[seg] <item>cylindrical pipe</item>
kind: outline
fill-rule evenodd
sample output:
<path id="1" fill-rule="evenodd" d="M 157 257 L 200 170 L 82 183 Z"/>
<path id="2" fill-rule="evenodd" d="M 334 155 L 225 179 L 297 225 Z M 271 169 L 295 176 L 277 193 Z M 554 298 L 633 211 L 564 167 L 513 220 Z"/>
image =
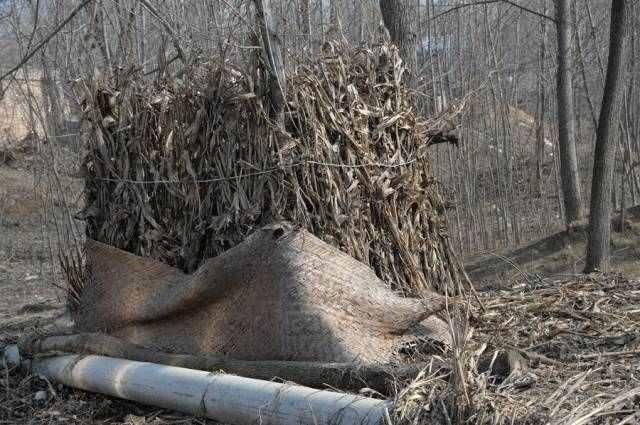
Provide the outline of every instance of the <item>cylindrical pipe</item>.
<path id="1" fill-rule="evenodd" d="M 67 355 L 33 360 L 31 367 L 33 371 L 68 386 L 191 414 L 210 418 L 220 422 L 234 425 L 257 424 L 308 424 L 312 425 L 335 424 L 383 424 L 388 416 L 389 402 L 359 396 L 253 379 L 220 373 L 213 373 L 183 368 L 98 356 Z"/>

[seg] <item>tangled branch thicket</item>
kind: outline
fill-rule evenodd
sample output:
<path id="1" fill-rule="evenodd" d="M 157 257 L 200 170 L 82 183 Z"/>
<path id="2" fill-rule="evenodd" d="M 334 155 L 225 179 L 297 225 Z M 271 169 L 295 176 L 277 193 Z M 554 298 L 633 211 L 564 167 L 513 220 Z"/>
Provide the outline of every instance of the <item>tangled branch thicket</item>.
<path id="1" fill-rule="evenodd" d="M 273 220 L 289 220 L 372 267 L 379 277 L 407 295 L 419 296 L 423 291 L 460 285 L 460 265 L 451 249 L 444 220 L 444 206 L 428 160 L 429 131 L 440 127 L 446 115 L 427 121 L 416 115 L 411 96 L 402 83 L 404 69 L 396 48 L 389 45 L 353 49 L 341 44 L 332 44 L 315 63 L 295 69 L 287 77 L 288 88 L 284 125 L 271 120 L 261 94 L 267 90 L 258 71 L 252 75 L 229 63 L 211 63 L 185 74 L 182 79 L 162 78 L 151 84 L 137 72 L 123 72 L 86 90 L 85 118 L 92 124 L 86 166 L 86 207 L 83 213 L 88 237 L 140 255 L 152 257 L 192 273 L 204 259 L 213 257 L 238 244 L 257 227 Z"/>

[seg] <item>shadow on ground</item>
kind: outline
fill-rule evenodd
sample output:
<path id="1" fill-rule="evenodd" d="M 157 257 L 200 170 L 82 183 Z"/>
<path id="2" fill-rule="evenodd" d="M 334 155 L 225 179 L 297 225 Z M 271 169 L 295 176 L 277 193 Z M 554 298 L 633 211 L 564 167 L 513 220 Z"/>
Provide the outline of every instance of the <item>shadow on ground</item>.
<path id="1" fill-rule="evenodd" d="M 537 276 L 578 274 L 583 272 L 587 237 L 587 225 L 580 225 L 533 242 L 519 248 L 503 251 L 496 251 L 482 254 L 466 259 L 465 266 L 468 274 L 478 289 L 498 289 L 511 284 L 516 280 L 535 280 Z M 626 210 L 624 228 L 620 228 L 619 211 L 613 220 L 612 243 L 611 250 L 613 271 L 621 272 L 631 278 L 640 276 L 640 205 Z"/>

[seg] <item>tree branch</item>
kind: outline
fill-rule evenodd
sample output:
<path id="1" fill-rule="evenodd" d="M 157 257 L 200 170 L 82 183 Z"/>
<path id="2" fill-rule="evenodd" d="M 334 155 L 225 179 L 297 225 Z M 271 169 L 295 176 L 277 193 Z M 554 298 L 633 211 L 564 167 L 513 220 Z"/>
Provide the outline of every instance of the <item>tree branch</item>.
<path id="1" fill-rule="evenodd" d="M 17 71 L 27 62 L 58 33 L 86 6 L 93 0 L 84 0 L 53 30 L 39 43 L 21 59 L 19 63 L 0 76 L 0 84 L 5 79 L 13 74 Z"/>
<path id="2" fill-rule="evenodd" d="M 499 3 L 505 3 L 526 12 L 551 21 L 555 23 L 557 22 L 555 18 L 521 5 L 511 0 L 479 0 L 471 3 L 463 4 L 456 5 L 449 9 L 439 14 L 434 16 L 431 20 L 437 19 L 452 12 L 466 7 Z"/>
<path id="3" fill-rule="evenodd" d="M 158 10 L 150 3 L 146 0 L 140 0 L 140 3 L 146 8 L 157 18 L 160 23 L 165 29 L 170 37 L 173 45 L 177 52 L 179 58 L 184 65 L 188 64 L 187 63 L 187 58 L 182 48 L 181 47 L 178 39 L 170 25 L 164 20 Z"/>

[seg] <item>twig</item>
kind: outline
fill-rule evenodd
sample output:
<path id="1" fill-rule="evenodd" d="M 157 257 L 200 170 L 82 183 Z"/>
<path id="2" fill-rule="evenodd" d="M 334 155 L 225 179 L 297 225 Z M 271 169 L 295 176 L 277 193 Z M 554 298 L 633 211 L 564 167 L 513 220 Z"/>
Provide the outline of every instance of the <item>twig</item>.
<path id="1" fill-rule="evenodd" d="M 156 8 L 146 0 L 140 0 L 140 3 L 152 13 L 157 18 L 160 23 L 165 29 L 170 37 L 175 48 L 177 52 L 179 58 L 183 64 L 187 65 L 187 59 L 185 54 L 179 43 L 178 39 L 170 25 L 164 20 Z"/>
<path id="2" fill-rule="evenodd" d="M 505 3 L 509 5 L 513 6 L 521 10 L 551 21 L 557 23 L 556 19 L 552 17 L 536 11 L 532 9 L 526 7 L 519 4 L 514 1 L 508 0 L 483 0 L 479 1 L 475 1 L 471 3 L 460 4 L 453 7 L 435 16 L 430 20 L 434 20 L 439 18 L 454 11 L 467 7 L 492 4 L 497 3 Z"/>
<path id="3" fill-rule="evenodd" d="M 593 354 L 578 355 L 577 357 L 581 359 L 594 359 L 602 357 L 614 357 L 619 356 L 636 355 L 640 355 L 640 350 L 629 350 L 625 351 L 620 351 L 604 352 Z"/>
<path id="4" fill-rule="evenodd" d="M 537 353 L 517 348 L 514 348 L 524 356 L 530 359 L 539 361 L 541 363 L 549 365 L 558 366 L 565 366 L 565 364 L 559 361 L 550 358 L 542 354 Z"/>

